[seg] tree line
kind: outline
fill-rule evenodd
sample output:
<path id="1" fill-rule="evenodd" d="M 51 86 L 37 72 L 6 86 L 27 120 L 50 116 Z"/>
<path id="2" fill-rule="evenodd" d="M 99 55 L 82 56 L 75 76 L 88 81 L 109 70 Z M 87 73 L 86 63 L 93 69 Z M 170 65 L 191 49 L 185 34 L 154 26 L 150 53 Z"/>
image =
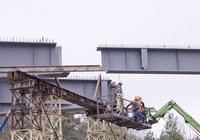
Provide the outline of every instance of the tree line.
<path id="1" fill-rule="evenodd" d="M 168 113 L 165 118 L 165 123 L 164 127 L 161 132 L 159 136 L 156 136 L 151 130 L 147 130 L 137 131 L 130 129 L 127 130 L 126 135 L 126 140 L 200 140 L 200 139 L 199 135 L 192 133 L 191 134 L 189 130 L 186 130 L 185 126 L 178 121 L 178 117 L 176 116 L 172 113 Z M 86 121 L 83 120 L 86 118 L 76 117 L 72 116 L 74 115 L 68 115 L 63 118 L 62 123 L 63 136 L 63 140 L 85 140 L 85 139 L 87 135 L 87 125 Z M 0 140 L 8 140 L 8 137 L 10 133 L 9 127 L 7 125 L 4 130 L 0 135 Z M 0 118 L 0 120 L 1 122 L 3 118 Z"/>
<path id="2" fill-rule="evenodd" d="M 168 113 L 165 118 L 165 123 L 164 127 L 161 132 L 159 136 L 156 136 L 151 130 L 147 130 L 137 131 L 130 129 L 127 130 L 126 135 L 126 140 L 200 140 L 200 138 L 198 134 L 192 133 L 186 129 L 184 125 L 178 121 L 178 117 L 176 116 L 172 113 Z M 63 122 L 63 139 L 66 140 L 85 140 L 87 133 L 87 125 L 85 121 L 81 121 L 81 119 L 79 118 L 75 118 L 73 115 L 64 117 Z"/>

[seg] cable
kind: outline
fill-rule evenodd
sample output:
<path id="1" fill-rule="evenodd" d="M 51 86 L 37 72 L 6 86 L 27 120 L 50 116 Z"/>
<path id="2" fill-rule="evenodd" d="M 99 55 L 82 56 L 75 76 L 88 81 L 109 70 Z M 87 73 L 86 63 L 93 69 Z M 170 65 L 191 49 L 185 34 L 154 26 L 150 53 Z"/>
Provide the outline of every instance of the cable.
<path id="1" fill-rule="evenodd" d="M 118 72 L 118 77 L 120 83 L 121 81 L 120 74 Z"/>
<path id="2" fill-rule="evenodd" d="M 117 139 L 109 123 L 108 124 L 108 125 L 110 128 L 115 140 L 117 140 Z"/>

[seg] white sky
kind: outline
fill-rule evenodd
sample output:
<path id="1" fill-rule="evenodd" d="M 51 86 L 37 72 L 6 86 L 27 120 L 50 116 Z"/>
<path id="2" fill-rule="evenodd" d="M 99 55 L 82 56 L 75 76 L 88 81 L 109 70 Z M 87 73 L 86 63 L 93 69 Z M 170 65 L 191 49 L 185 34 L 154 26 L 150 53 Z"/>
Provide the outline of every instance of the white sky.
<path id="1" fill-rule="evenodd" d="M 102 43 L 110 43 L 116 44 L 120 43 L 129 44 L 184 45 L 200 45 L 200 41 L 199 37 L 200 33 L 200 7 L 199 9 L 200 1 L 196 0 L 55 0 L 0 0 L 0 15 L 1 19 L 0 26 L 0 36 L 4 37 L 41 38 L 42 36 L 46 38 L 52 38 L 62 47 L 63 59 L 63 65 L 76 64 L 101 64 L 100 52 L 96 51 L 97 46 Z M 141 95 L 147 106 L 153 106 L 158 109 L 171 99 L 174 99 L 184 110 L 190 114 L 200 123 L 200 112 L 198 107 L 200 106 L 199 98 L 200 86 L 200 76 L 182 75 L 177 76 L 173 75 L 119 75 L 123 84 L 123 90 L 125 94 L 125 98 L 133 98 L 136 94 Z M 116 75 L 113 80 L 119 80 L 118 75 Z M 159 126 L 159 124 L 154 126 Z"/>

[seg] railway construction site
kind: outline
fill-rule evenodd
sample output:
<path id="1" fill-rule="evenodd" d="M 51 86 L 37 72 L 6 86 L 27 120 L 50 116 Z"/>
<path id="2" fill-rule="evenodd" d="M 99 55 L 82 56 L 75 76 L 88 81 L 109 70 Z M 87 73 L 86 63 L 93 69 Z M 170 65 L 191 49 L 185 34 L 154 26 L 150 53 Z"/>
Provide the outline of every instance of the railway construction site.
<path id="1" fill-rule="evenodd" d="M 56 46 L 55 42 L 16 42 L 2 41 L 0 44 L 0 54 L 1 92 L 0 109 L 3 119 L 0 124 L 0 136 L 3 132 L 4 128 L 8 128 L 9 132 L 5 139 L 16 140 L 63 140 L 63 135 L 62 120 L 64 115 L 69 114 L 85 114 L 87 118 L 87 131 L 86 140 L 126 140 L 124 132 L 130 129 L 139 131 L 151 129 L 153 124 L 158 123 L 159 119 L 172 109 L 178 112 L 193 129 L 199 134 L 200 132 L 200 125 L 173 100 L 170 101 L 158 110 L 153 107 L 147 107 L 143 105 L 141 97 L 137 97 L 133 100 L 124 99 L 121 88 L 122 83 L 114 83 L 111 79 L 102 77 L 100 73 L 98 77 L 92 78 L 72 78 L 68 77 L 71 72 L 95 72 L 99 73 L 103 72 L 116 74 L 120 73 L 133 74 L 200 74 L 200 67 L 191 62 L 195 61 L 196 57 L 200 58 L 200 49 L 192 48 L 180 48 L 144 46 L 142 47 L 134 46 L 107 45 L 107 44 L 97 47 L 97 51 L 101 52 L 102 65 L 62 65 L 61 56 L 61 47 Z"/>

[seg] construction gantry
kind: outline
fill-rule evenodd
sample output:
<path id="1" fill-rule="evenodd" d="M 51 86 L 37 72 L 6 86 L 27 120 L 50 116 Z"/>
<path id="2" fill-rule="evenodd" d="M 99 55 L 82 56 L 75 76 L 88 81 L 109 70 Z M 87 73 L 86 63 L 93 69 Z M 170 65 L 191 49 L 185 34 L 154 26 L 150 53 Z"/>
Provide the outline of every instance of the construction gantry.
<path id="1" fill-rule="evenodd" d="M 49 87 L 48 90 L 40 85 L 40 89 L 35 87 L 35 85 L 40 84 L 35 81 L 36 80 L 31 79 L 27 79 L 21 80 L 18 79 L 11 82 L 10 83 L 10 89 L 12 94 L 11 117 L 11 140 L 52 140 L 56 139 L 61 140 L 62 138 L 62 128 L 61 123 L 62 119 L 61 108 L 61 98 L 57 96 L 54 95 L 56 91 L 54 91 L 54 89 Z"/>
<path id="2" fill-rule="evenodd" d="M 97 101 L 90 99 L 80 95 L 56 85 L 50 83 L 35 76 L 30 75 L 24 72 L 18 71 L 8 73 L 8 78 L 11 82 L 10 83 L 10 89 L 12 93 L 11 120 L 11 140 L 19 140 L 17 139 L 25 140 L 40 140 L 44 139 L 47 140 L 62 139 L 62 129 L 61 122 L 62 118 L 61 107 L 61 99 L 65 100 L 86 108 L 86 114 L 91 117 L 88 121 L 88 131 L 87 140 L 97 140 L 101 135 L 101 139 L 106 140 L 110 140 L 114 137 L 125 137 L 123 136 L 118 136 L 113 132 L 110 126 L 109 132 L 105 131 L 110 125 L 115 124 L 120 127 L 132 128 L 138 130 L 151 128 L 151 126 L 144 123 L 135 123 L 133 118 L 128 117 L 128 112 L 123 108 L 121 113 L 116 113 L 113 103 L 112 98 L 102 98 L 102 99 L 98 97 Z M 98 135 L 96 134 L 97 132 L 102 134 Z"/>

